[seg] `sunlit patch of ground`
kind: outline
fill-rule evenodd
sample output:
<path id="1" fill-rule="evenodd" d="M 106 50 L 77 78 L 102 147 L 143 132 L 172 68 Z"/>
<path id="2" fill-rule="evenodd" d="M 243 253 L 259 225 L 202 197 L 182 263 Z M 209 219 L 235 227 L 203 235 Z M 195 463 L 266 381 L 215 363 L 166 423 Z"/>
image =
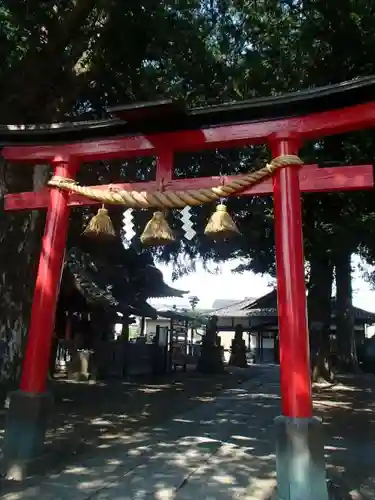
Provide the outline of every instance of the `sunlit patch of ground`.
<path id="1" fill-rule="evenodd" d="M 92 383 L 71 381 L 60 377 L 52 383 L 55 400 L 55 412 L 46 436 L 45 452 L 54 458 L 46 463 L 46 472 L 49 466 L 53 468 L 69 462 L 70 458 L 75 459 L 76 455 L 93 451 L 106 453 L 111 448 L 125 444 L 142 442 L 148 436 L 151 429 L 177 414 L 180 414 L 199 404 L 213 402 L 222 389 L 235 387 L 249 376 L 243 370 L 235 371 L 235 373 L 215 376 L 199 374 L 190 370 L 186 373 L 178 371 L 167 375 L 156 380 L 149 376 L 136 378 L 132 381 L 113 381 Z M 5 411 L 4 415 L 0 415 L 0 445 L 3 435 Z"/>
<path id="2" fill-rule="evenodd" d="M 329 387 L 315 388 L 314 407 L 315 414 L 323 419 L 327 445 L 325 449 L 328 470 L 334 482 L 336 477 L 340 482 L 347 486 L 347 491 L 351 491 L 352 498 L 363 499 L 375 499 L 375 377 L 363 376 L 350 376 L 339 377 L 338 383 Z"/>
<path id="3" fill-rule="evenodd" d="M 49 433 L 50 449 L 55 449 L 56 443 L 64 445 L 73 437 L 86 444 L 82 453 L 67 469 L 79 489 L 87 495 L 102 488 L 102 492 L 91 499 L 104 500 L 131 500 L 151 498 L 187 500 L 204 498 L 227 498 L 214 496 L 214 489 L 233 493 L 233 498 L 260 500 L 265 490 L 274 486 L 275 470 L 273 420 L 280 410 L 279 384 L 277 376 L 256 389 L 257 382 L 246 391 L 239 387 L 238 376 L 208 377 L 177 373 L 168 380 L 118 383 L 95 386 L 59 383 L 58 388 L 58 416 L 54 430 Z M 314 413 L 323 419 L 326 442 L 325 453 L 329 477 L 350 491 L 353 499 L 375 499 L 375 377 L 355 377 L 345 376 L 335 384 L 314 385 Z M 107 462 L 104 477 L 86 459 L 92 455 L 106 457 Z M 153 477 L 154 497 L 144 485 L 144 477 Z M 168 426 L 183 434 L 175 441 L 165 430 L 168 421 Z M 203 408 L 198 425 L 189 410 Z M 145 462 L 145 457 L 150 455 L 150 438 L 157 438 L 157 444 L 153 446 L 153 458 Z M 29 496 L 6 497 L 6 500 L 39 498 L 35 492 Z M 211 497 L 192 494 L 193 488 L 208 491 Z M 130 493 L 125 497 L 123 486 L 124 474 Z M 217 404 L 215 412 L 203 412 L 212 404 Z M 236 407 L 226 403 L 226 398 L 236 400 Z M 54 474 L 50 480 L 59 481 L 59 474 Z M 246 479 L 249 483 L 245 494 L 243 485 Z M 218 434 L 222 429 L 228 429 L 227 434 Z"/>

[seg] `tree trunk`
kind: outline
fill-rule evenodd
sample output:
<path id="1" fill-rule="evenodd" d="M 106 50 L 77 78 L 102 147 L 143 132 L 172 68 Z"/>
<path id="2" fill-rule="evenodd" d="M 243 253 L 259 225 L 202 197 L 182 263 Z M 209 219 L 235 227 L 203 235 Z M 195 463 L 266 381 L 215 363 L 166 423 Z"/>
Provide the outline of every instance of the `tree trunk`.
<path id="1" fill-rule="evenodd" d="M 0 344 L 1 348 L 0 369 L 0 381 L 3 394 L 16 386 L 20 373 L 20 361 L 22 356 L 23 344 L 26 337 L 31 307 L 31 302 L 34 286 L 40 248 L 41 234 L 44 218 L 40 212 L 2 212 L 0 216 L 0 261 L 2 265 L 0 269 L 0 291 L 2 299 L 0 303 Z M 6 165 L 3 160 L 0 165 L 0 189 L 2 200 L 6 190 L 15 192 L 30 191 L 39 186 L 45 170 L 42 166 L 36 169 L 33 177 L 33 169 L 24 165 Z"/>
<path id="2" fill-rule="evenodd" d="M 311 360 L 312 376 L 313 381 L 317 381 L 321 379 L 332 381 L 333 377 L 332 370 L 332 361 L 329 336 L 331 317 L 331 297 L 333 278 L 333 266 L 330 257 L 320 253 L 311 257 L 310 262 L 310 274 L 308 300 L 308 314 L 310 337 Z"/>
<path id="3" fill-rule="evenodd" d="M 356 343 L 354 325 L 354 317 L 352 303 L 352 285 L 351 252 L 347 250 L 343 249 L 343 251 L 335 255 L 336 287 L 336 335 L 338 347 L 338 357 L 339 367 L 345 371 L 356 371 L 358 368 L 358 363 L 356 349 Z"/>
<path id="4" fill-rule="evenodd" d="M 106 13 L 110 4 L 106 1 L 100 9 L 94 0 L 83 0 L 76 3 L 56 25 L 49 35 L 47 43 L 31 44 L 27 53 L 17 61 L 12 61 L 7 80 L 7 92 L 1 96 L 0 103 L 3 121 L 14 123 L 56 121 L 69 112 L 83 85 L 87 85 L 91 73 L 87 70 L 87 77 L 77 71 L 76 65 L 80 58 L 93 48 L 106 24 L 102 22 L 99 28 L 95 20 L 91 20 L 91 14 L 95 11 L 98 17 Z M 41 243 L 41 237 L 46 213 L 40 211 L 14 212 L 2 212 L 0 214 L 0 291 L 1 295 L 0 312 L 0 384 L 6 386 L 6 390 L 16 385 L 20 372 L 20 359 L 22 355 L 23 342 L 26 337 Z M 45 184 L 48 169 L 44 167 L 30 168 L 30 166 L 12 164 L 8 166 L 1 159 L 0 168 L 0 196 L 2 200 L 7 190 L 11 192 L 20 192 L 36 190 Z M 74 52 L 66 49 L 71 43 L 77 48 Z"/>

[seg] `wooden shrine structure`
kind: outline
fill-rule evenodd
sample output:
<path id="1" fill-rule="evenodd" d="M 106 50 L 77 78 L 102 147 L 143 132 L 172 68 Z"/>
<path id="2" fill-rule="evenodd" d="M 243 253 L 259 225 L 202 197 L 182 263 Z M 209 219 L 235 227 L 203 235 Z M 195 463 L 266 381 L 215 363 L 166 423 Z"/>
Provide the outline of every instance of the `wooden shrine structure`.
<path id="1" fill-rule="evenodd" d="M 70 247 L 66 253 L 57 306 L 52 357 L 50 367 L 53 372 L 56 361 L 71 373 L 70 366 L 74 365 L 79 377 L 79 360 L 80 354 L 77 350 L 92 351 L 88 355 L 91 361 L 91 367 L 99 378 L 105 378 L 111 376 L 121 377 L 131 370 L 142 373 L 142 368 L 149 374 L 152 366 L 152 359 L 148 359 L 147 367 L 140 359 L 153 357 L 144 355 L 149 351 L 147 345 L 140 345 L 138 350 L 129 343 L 129 325 L 135 322 L 134 315 L 143 318 L 157 318 L 157 311 L 146 301 L 150 298 L 161 297 L 182 297 L 186 292 L 172 288 L 165 283 L 161 272 L 153 264 L 152 258 L 147 255 L 140 255 L 132 249 L 124 249 L 120 238 L 113 238 L 94 247 L 91 242 L 82 237 L 81 246 Z M 117 323 L 123 326 L 119 340 L 114 330 Z"/>
<path id="2" fill-rule="evenodd" d="M 318 420 L 312 417 L 312 407 L 301 216 L 301 193 L 365 189 L 373 188 L 373 165 L 321 168 L 317 165 L 303 165 L 297 154 L 304 142 L 368 128 L 375 127 L 375 76 L 279 96 L 187 110 L 182 104 L 169 101 L 120 106 L 108 110 L 110 117 L 102 121 L 35 126 L 0 126 L 0 141 L 4 146 L 2 154 L 7 162 L 24 162 L 26 167 L 49 163 L 53 169 L 53 177 L 48 186 L 38 192 L 7 194 L 5 201 L 5 210 L 48 209 L 19 392 L 15 393 L 11 400 L 4 450 L 9 462 L 32 458 L 40 449 L 45 430 L 46 384 L 56 304 L 69 224 L 70 206 L 111 203 L 133 208 L 171 209 L 211 202 L 229 196 L 273 195 L 274 204 L 279 315 L 282 416 L 277 421 L 277 459 L 278 493 L 282 499 L 327 500 L 327 492 L 325 480 L 323 447 Z M 268 145 L 273 160 L 264 168 L 246 175 L 187 179 L 174 179 L 173 162 L 176 153 L 223 147 L 238 147 L 261 143 Z M 75 184 L 77 172 L 85 162 L 154 155 L 156 162 L 156 179 L 151 182 L 85 187 Z"/>
<path id="3" fill-rule="evenodd" d="M 212 310 L 211 313 L 218 317 L 218 329 L 224 345 L 228 346 L 236 325 L 241 325 L 247 337 L 248 348 L 256 362 L 279 363 L 278 342 L 279 327 L 278 322 L 277 289 L 272 291 L 256 299 L 252 298 L 237 301 L 227 302 L 226 307 Z M 356 345 L 359 361 L 363 361 L 358 354 L 363 351 L 365 340 L 366 327 L 375 324 L 375 314 L 352 305 L 353 323 Z M 331 297 L 331 319 L 329 327 L 329 333 L 331 345 L 331 353 L 336 356 L 338 347 L 337 336 L 337 320 L 336 297 Z"/>

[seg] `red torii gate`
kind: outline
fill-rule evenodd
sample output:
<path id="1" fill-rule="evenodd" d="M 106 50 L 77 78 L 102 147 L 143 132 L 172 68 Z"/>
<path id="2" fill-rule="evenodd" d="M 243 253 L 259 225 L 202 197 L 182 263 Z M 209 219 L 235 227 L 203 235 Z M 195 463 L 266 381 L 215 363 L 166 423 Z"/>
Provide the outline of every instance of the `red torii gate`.
<path id="1" fill-rule="evenodd" d="M 82 162 L 155 155 L 157 160 L 156 181 L 114 185 L 125 190 L 155 191 L 162 184 L 165 191 L 217 186 L 219 177 L 173 180 L 173 155 L 177 152 L 267 143 L 274 158 L 283 155 L 297 155 L 303 141 L 375 126 L 375 78 L 367 78 L 343 84 L 266 99 L 255 99 L 240 105 L 236 104 L 185 111 L 168 102 L 146 106 L 113 108 L 111 112 L 121 118 L 95 124 L 54 127 L 46 133 L 45 128 L 0 132 L 3 141 L 13 144 L 4 147 L 2 155 L 8 162 L 49 163 L 54 167 L 54 175 L 74 179 Z M 280 168 L 273 178 L 243 191 L 239 195 L 274 195 L 279 320 L 282 415 L 277 422 L 277 467 L 279 495 L 285 499 L 321 500 L 327 498 L 322 442 L 319 437 L 317 420 L 312 418 L 312 405 L 304 269 L 300 192 L 329 192 L 341 190 L 369 189 L 373 187 L 373 165 L 325 168 L 309 165 L 301 169 L 293 165 Z M 17 459 L 28 459 L 35 455 L 44 437 L 43 418 L 51 339 L 69 222 L 69 207 L 98 203 L 56 188 L 45 188 L 38 192 L 8 194 L 5 198 L 5 210 L 48 209 L 32 309 L 20 388 L 11 401 L 5 443 L 5 451 L 11 464 Z M 104 190 L 109 186 L 96 186 Z"/>

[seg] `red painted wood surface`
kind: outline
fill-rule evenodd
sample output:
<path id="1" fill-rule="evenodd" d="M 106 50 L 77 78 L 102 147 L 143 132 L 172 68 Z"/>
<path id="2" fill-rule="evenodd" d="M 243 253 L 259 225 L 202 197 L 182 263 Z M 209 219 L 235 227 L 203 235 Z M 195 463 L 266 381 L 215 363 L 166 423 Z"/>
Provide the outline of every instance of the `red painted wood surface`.
<path id="1" fill-rule="evenodd" d="M 371 189 L 373 185 L 373 165 L 367 165 L 321 168 L 316 165 L 307 165 L 299 170 L 300 188 L 302 192 L 329 192 L 347 190 Z M 38 209 L 47 207 L 49 202 L 49 189 L 45 188 L 38 192 L 28 192 L 5 195 L 5 210 L 17 210 Z M 165 190 L 183 190 L 217 186 L 221 181 L 221 177 L 204 177 L 188 179 L 175 179 L 164 184 Z M 160 189 L 160 184 L 154 181 L 149 182 L 131 183 L 120 183 L 113 185 L 120 189 L 152 191 Z M 272 194 L 272 180 L 268 179 L 242 192 L 238 196 L 261 195 Z M 99 203 L 77 195 L 70 195 L 68 202 L 69 206 L 92 205 L 98 205 Z M 234 176 L 224 176 L 225 183 Z M 94 186 L 103 189 L 107 189 L 109 185 Z M 161 173 L 160 180 L 165 175 Z"/>
<path id="2" fill-rule="evenodd" d="M 302 230 L 301 200 L 299 184 L 299 167 L 289 166 L 278 170 L 273 178 L 275 229 L 277 286 L 279 333 L 280 365 L 282 404 L 282 412 L 284 416 L 296 418 L 308 418 L 312 416 L 311 376 L 310 370 L 305 281 Z M 289 140 L 277 140 L 271 143 L 272 153 L 274 157 L 287 154 L 298 154 L 299 143 Z"/>
<path id="3" fill-rule="evenodd" d="M 2 152 L 4 158 L 10 161 L 22 161 L 33 162 L 42 161 L 49 162 L 59 155 L 63 157 L 70 156 L 76 157 L 83 161 L 88 161 L 108 160 L 114 158 L 126 158 L 134 156 L 143 156 L 155 154 L 156 150 L 173 148 L 174 151 L 195 151 L 213 148 L 236 146 L 244 146 L 250 144 L 267 142 L 274 134 L 291 133 L 299 135 L 303 140 L 320 138 L 326 136 L 375 127 L 375 101 L 367 103 L 336 110 L 312 114 L 305 116 L 258 122 L 226 125 L 191 131 L 180 131 L 156 134 L 148 136 L 141 135 L 129 137 L 96 140 L 62 145 L 6 146 Z"/>
<path id="4" fill-rule="evenodd" d="M 259 143 L 272 143 L 273 156 L 298 153 L 297 149 L 290 140 L 283 139 L 292 133 L 299 140 L 317 139 L 325 136 L 375 127 L 375 102 L 345 108 L 299 117 L 212 127 L 194 131 L 190 130 L 117 138 L 111 138 L 59 145 L 7 146 L 1 152 L 7 161 L 44 162 L 59 162 L 55 174 L 74 178 L 77 163 L 128 157 L 157 155 L 157 169 L 156 182 L 126 185 L 128 189 L 159 189 L 163 183 L 166 189 L 181 190 L 217 185 L 219 179 L 210 178 L 202 179 L 171 180 L 172 152 L 189 151 L 229 147 L 238 147 Z M 365 166 L 318 169 L 313 166 L 300 170 L 295 167 L 286 167 L 277 172 L 273 180 L 273 190 L 275 205 L 275 222 L 282 382 L 283 414 L 292 417 L 311 417 L 311 394 L 308 347 L 301 221 L 300 192 L 325 192 L 339 190 L 371 188 L 373 184 L 372 166 Z M 45 189 L 38 193 L 7 194 L 5 201 L 6 210 L 15 210 L 48 207 L 47 218 L 32 309 L 30 325 L 21 383 L 21 389 L 28 392 L 44 392 L 49 365 L 50 347 L 69 218 L 69 206 L 93 203 L 57 189 Z M 270 179 L 242 193 L 248 195 L 272 194 Z"/>
<path id="5" fill-rule="evenodd" d="M 167 149 L 162 151 L 158 151 L 156 158 L 156 182 L 159 187 L 157 188 L 160 189 L 165 186 L 164 185 L 172 180 L 174 161 L 174 154 L 171 149 Z M 132 189 L 134 190 L 134 186 Z"/>
<path id="6" fill-rule="evenodd" d="M 56 306 L 62 272 L 69 220 L 68 194 L 58 189 L 50 189 L 47 219 L 45 227 L 33 300 L 26 349 L 24 359 L 20 389 L 25 392 L 32 393 L 43 393 L 46 388 L 51 350 L 52 337 L 55 321 Z M 59 163 L 55 165 L 55 174 L 74 179 L 79 165 L 73 162 L 68 163 Z"/>

